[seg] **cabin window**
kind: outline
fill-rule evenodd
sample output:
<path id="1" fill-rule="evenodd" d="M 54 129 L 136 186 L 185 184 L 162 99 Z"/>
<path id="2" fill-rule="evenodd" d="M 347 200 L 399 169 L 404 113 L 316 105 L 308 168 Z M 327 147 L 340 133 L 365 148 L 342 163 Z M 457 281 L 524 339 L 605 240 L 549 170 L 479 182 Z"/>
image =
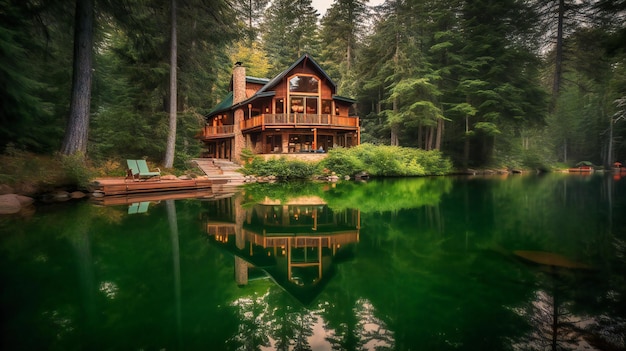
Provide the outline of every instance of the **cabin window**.
<path id="1" fill-rule="evenodd" d="M 331 100 L 326 99 L 322 100 L 322 114 L 331 114 L 332 108 L 332 100 Z"/>
<path id="2" fill-rule="evenodd" d="M 304 97 L 291 97 L 291 111 L 294 113 L 318 114 L 318 97 L 313 97 L 306 96 Z"/>
<path id="3" fill-rule="evenodd" d="M 277 99 L 275 103 L 275 113 L 279 114 L 284 113 L 284 100 L 282 99 Z"/>
<path id="4" fill-rule="evenodd" d="M 289 81 L 289 88 L 290 92 L 309 93 L 318 93 L 319 89 L 319 81 L 317 78 L 310 76 L 306 76 L 298 75 L 293 77 Z"/>
<path id="5" fill-rule="evenodd" d="M 299 97 L 295 97 L 291 99 L 291 111 L 295 113 L 303 113 L 304 111 L 304 98 Z"/>
<path id="6" fill-rule="evenodd" d="M 281 153 L 282 151 L 282 136 L 278 134 L 276 135 L 268 135 L 266 136 L 265 147 L 265 153 Z"/>
<path id="7" fill-rule="evenodd" d="M 305 97 L 306 105 L 306 113 L 309 114 L 317 114 L 318 99 L 314 97 L 307 97 L 306 99 Z"/>

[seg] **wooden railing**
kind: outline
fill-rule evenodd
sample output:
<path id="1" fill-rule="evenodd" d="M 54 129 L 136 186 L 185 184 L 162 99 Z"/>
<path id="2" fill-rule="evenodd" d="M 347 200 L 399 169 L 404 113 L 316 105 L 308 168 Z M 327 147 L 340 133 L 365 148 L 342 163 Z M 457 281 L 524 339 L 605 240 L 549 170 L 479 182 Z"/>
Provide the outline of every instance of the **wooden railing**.
<path id="1" fill-rule="evenodd" d="M 339 116 L 327 114 L 303 114 L 298 113 L 294 114 L 263 114 L 241 122 L 241 129 L 244 130 L 256 127 L 284 125 L 295 126 L 301 126 L 305 127 L 312 126 L 324 126 L 345 127 L 354 128 L 358 127 L 359 120 L 355 117 Z"/>
<path id="2" fill-rule="evenodd" d="M 207 138 L 224 136 L 229 135 L 234 133 L 234 126 L 232 125 L 214 126 L 210 126 L 206 125 L 208 126 L 204 126 L 200 136 L 203 138 Z"/>
<path id="3" fill-rule="evenodd" d="M 319 127 L 334 127 L 357 128 L 360 120 L 356 117 L 339 116 L 327 114 L 304 114 L 298 113 L 296 114 L 264 114 L 256 116 L 241 122 L 240 126 L 242 131 L 253 128 L 260 127 L 284 126 Z M 205 126 L 202 135 L 203 138 L 213 138 L 233 134 L 233 125 L 226 125 L 224 126 Z"/>

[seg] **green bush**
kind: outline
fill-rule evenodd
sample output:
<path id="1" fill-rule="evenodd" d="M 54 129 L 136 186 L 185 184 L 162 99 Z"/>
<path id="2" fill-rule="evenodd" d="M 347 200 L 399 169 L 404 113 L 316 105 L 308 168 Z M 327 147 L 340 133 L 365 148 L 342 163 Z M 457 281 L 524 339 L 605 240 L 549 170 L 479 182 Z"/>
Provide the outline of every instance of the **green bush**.
<path id="1" fill-rule="evenodd" d="M 245 175 L 268 176 L 274 176 L 285 179 L 306 179 L 312 177 L 316 169 L 315 164 L 294 160 L 288 160 L 284 157 L 278 158 L 273 158 L 266 161 L 261 158 L 254 157 L 251 162 L 246 163 L 242 171 Z"/>
<path id="2" fill-rule="evenodd" d="M 321 161 L 318 168 L 324 173 L 334 172 L 339 175 L 347 175 L 351 176 L 364 170 L 363 162 L 351 151 L 353 149 L 338 148 L 330 150 L 326 158 Z"/>
<path id="3" fill-rule="evenodd" d="M 374 177 L 419 176 L 449 174 L 452 170 L 452 163 L 438 151 L 426 151 L 419 149 L 395 146 L 378 146 L 370 144 L 364 144 L 350 149 L 342 148 L 335 148 L 330 150 L 326 158 L 320 161 L 317 165 L 301 161 L 290 161 L 285 158 L 265 160 L 256 157 L 244 166 L 243 173 L 248 175 L 267 176 L 273 175 L 285 179 L 306 179 L 315 174 L 321 174 L 326 175 L 332 173 L 342 176 L 348 175 L 352 176 L 360 172 L 365 172 Z"/>
<path id="4" fill-rule="evenodd" d="M 79 186 L 77 187 L 81 188 L 85 188 L 89 185 L 90 180 L 93 176 L 93 172 L 87 167 L 85 157 L 80 153 L 75 153 L 77 154 L 66 156 L 68 155 L 59 155 L 64 173 L 66 178 L 66 184 Z"/>

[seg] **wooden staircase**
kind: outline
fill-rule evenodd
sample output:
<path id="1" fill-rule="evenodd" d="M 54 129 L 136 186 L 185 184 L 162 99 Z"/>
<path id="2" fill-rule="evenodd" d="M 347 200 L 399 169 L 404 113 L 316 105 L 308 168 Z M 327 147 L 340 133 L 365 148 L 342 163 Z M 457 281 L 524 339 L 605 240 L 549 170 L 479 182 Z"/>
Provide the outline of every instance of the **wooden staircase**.
<path id="1" fill-rule="evenodd" d="M 219 188 L 235 187 L 243 184 L 245 179 L 243 174 L 239 173 L 238 170 L 242 167 L 235 163 L 227 160 L 210 158 L 197 158 L 192 160 L 207 176 L 210 180 L 214 181 L 213 190 L 220 190 Z"/>

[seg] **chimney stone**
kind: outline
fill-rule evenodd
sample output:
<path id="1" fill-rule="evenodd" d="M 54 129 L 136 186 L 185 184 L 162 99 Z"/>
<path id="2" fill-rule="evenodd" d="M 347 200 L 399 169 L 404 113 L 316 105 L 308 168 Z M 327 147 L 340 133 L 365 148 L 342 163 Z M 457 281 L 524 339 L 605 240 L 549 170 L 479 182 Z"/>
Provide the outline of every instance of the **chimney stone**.
<path id="1" fill-rule="evenodd" d="M 234 138 L 233 153 L 232 158 L 234 162 L 241 164 L 240 154 L 245 147 L 245 141 L 241 129 L 241 124 L 244 119 L 244 112 L 242 108 L 237 108 L 234 112 L 234 127 L 233 125 Z M 233 74 L 233 105 L 240 103 L 246 99 L 246 70 L 244 66 L 239 63 L 234 67 Z"/>

